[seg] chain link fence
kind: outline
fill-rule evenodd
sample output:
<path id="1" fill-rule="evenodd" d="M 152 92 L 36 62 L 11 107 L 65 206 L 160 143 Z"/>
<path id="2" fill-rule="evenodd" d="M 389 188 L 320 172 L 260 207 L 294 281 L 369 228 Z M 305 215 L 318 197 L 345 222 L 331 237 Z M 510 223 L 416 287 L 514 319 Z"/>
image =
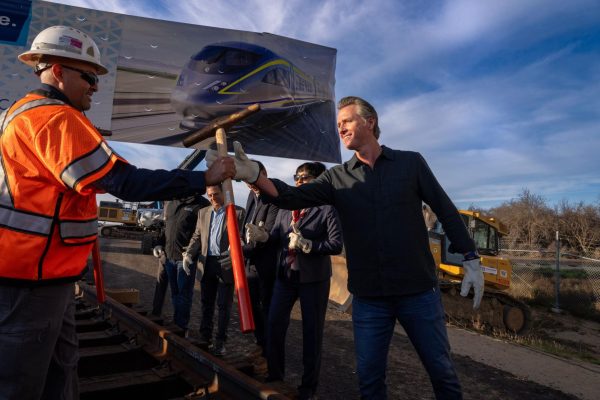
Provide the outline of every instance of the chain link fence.
<path id="1" fill-rule="evenodd" d="M 513 267 L 511 286 L 508 293 L 532 305 L 538 305 L 562 311 L 566 311 L 579 317 L 600 321 L 600 260 L 597 255 L 577 254 L 560 246 L 559 240 L 553 246 L 543 249 L 537 249 L 527 244 L 501 243 L 500 255 L 510 260 Z"/>

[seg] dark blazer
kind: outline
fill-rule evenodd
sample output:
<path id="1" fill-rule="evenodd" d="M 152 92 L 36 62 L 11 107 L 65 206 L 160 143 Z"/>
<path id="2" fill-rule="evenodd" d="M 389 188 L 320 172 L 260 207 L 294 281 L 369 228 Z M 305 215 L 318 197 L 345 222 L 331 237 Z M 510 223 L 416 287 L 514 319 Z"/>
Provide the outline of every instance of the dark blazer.
<path id="1" fill-rule="evenodd" d="M 165 225 L 161 232 L 157 244 L 163 245 L 167 258 L 176 261 L 181 261 L 183 252 L 188 244 L 196 226 L 198 210 L 211 204 L 209 201 L 200 195 L 196 195 L 184 199 L 165 202 L 164 213 Z"/>
<path id="2" fill-rule="evenodd" d="M 251 191 L 248 196 L 246 207 L 246 214 L 242 226 L 242 238 L 245 238 L 246 231 L 245 224 L 250 223 L 257 225 L 262 221 L 267 232 L 271 231 L 275 223 L 279 208 L 273 204 L 266 204 Z M 267 243 L 258 243 L 256 244 L 243 244 L 243 250 L 245 259 L 247 265 L 254 265 L 259 275 L 262 276 L 270 272 L 274 274 L 276 255 L 276 247 Z"/>
<path id="3" fill-rule="evenodd" d="M 300 250 L 296 250 L 296 258 L 300 272 L 300 282 L 304 283 L 325 280 L 330 278 L 332 273 L 330 256 L 340 254 L 343 246 L 341 226 L 337 212 L 333 207 L 328 205 L 310 208 L 302 219 L 298 222 L 297 226 L 304 238 L 312 241 L 312 248 L 310 253 L 306 254 Z M 292 212 L 288 210 L 280 210 L 277 216 L 274 227 L 270 234 L 269 242 L 277 243 L 278 252 L 277 257 L 277 276 L 281 277 L 286 271 L 286 258 L 289 241 L 288 235 L 291 231 Z"/>

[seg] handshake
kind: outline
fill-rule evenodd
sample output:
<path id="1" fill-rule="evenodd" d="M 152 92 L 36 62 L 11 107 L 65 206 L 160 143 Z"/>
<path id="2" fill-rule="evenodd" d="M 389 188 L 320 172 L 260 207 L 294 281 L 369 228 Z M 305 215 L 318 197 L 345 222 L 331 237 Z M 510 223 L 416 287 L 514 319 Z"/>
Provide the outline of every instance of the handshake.
<path id="1" fill-rule="evenodd" d="M 233 145 L 235 154 L 233 158 L 236 172 L 233 178 L 238 181 L 244 181 L 251 184 L 256 182 L 258 180 L 260 171 L 258 163 L 249 159 L 243 149 L 240 142 L 234 141 Z M 219 157 L 217 151 L 211 149 L 207 151 L 205 159 L 209 169 Z"/>

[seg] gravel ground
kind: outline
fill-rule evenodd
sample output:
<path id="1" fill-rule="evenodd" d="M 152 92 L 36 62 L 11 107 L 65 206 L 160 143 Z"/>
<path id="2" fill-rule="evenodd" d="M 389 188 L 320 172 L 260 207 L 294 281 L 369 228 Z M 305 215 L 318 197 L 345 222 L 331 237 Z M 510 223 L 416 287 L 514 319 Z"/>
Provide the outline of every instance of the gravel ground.
<path id="1" fill-rule="evenodd" d="M 359 398 L 353 346 L 352 326 L 349 315 L 330 307 L 328 311 L 324 337 L 324 346 L 321 375 L 321 383 L 317 394 L 320 399 L 350 399 Z M 477 361 L 470 357 L 454 353 L 453 357 L 463 388 L 465 399 L 526 399 L 530 400 L 553 399 L 575 399 L 579 398 L 525 379 Z M 101 247 L 106 288 L 137 288 L 140 292 L 140 305 L 149 310 L 151 306 L 157 265 L 155 257 L 140 254 L 139 242 L 114 239 L 101 239 Z M 399 332 L 394 335 L 390 349 L 387 378 L 389 399 L 433 399 L 433 393 L 426 373 L 408 339 Z M 299 384 L 302 372 L 301 353 L 301 324 L 299 307 L 295 306 L 288 334 L 286 382 L 293 387 Z M 253 335 L 240 334 L 236 304 L 234 304 L 234 312 L 229 330 L 228 353 L 242 353 L 250 351 L 253 345 Z M 192 337 L 196 337 L 200 319 L 199 285 L 196 281 L 191 323 Z M 173 314 L 170 300 L 167 296 L 163 313 L 167 319 Z M 259 368 L 258 379 L 264 378 L 264 367 L 259 360 L 254 360 Z"/>

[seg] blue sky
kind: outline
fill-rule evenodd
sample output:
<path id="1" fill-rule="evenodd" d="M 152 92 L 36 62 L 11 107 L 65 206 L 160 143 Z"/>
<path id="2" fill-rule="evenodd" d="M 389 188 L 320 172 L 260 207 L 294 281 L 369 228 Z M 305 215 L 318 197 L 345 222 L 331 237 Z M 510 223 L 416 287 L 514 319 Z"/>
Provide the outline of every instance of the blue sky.
<path id="1" fill-rule="evenodd" d="M 115 0 L 54 0 L 54 2 L 127 14 L 209 26 L 277 34 L 337 48 L 336 98 L 355 94 L 368 100 L 378 109 L 382 133 L 380 142 L 391 148 L 420 151 L 458 208 L 474 205 L 489 208 L 516 197 L 526 188 L 543 198 L 551 205 L 563 199 L 573 202 L 600 203 L 600 0 L 464 0 L 446 1 L 362 0 L 171 1 Z M 188 150 L 112 143 L 114 147 L 134 164 L 151 168 L 173 168 L 179 164 Z M 267 165 L 270 175 L 291 182 L 291 176 L 301 161 L 259 157 Z M 236 187 L 236 202 L 244 204 L 247 190 L 239 183 Z M 342 159 L 347 160 L 352 154 L 342 149 Z"/>

